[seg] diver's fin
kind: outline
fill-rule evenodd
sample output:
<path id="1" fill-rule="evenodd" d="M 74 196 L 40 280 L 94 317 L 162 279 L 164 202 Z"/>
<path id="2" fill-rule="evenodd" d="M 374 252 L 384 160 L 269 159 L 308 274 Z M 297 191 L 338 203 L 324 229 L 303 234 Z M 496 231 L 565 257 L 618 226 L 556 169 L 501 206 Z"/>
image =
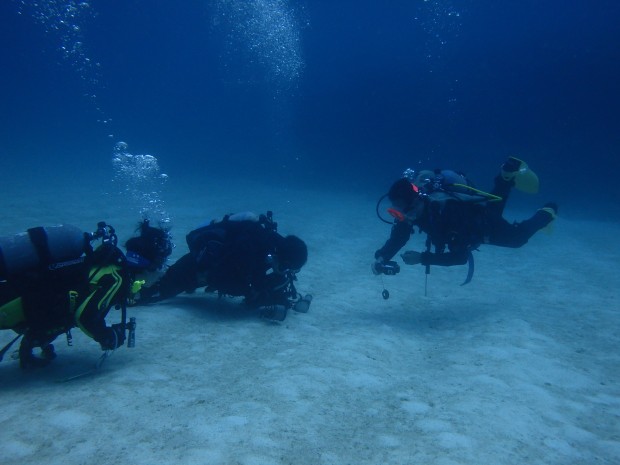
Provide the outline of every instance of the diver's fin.
<path id="1" fill-rule="evenodd" d="M 540 230 L 548 234 L 552 234 L 554 230 L 555 219 L 557 218 L 557 213 L 558 209 L 557 204 L 553 203 L 548 203 L 542 208 L 538 210 L 540 211 L 547 212 L 551 217 L 551 219 L 547 225 Z"/>
<path id="2" fill-rule="evenodd" d="M 517 189 L 526 193 L 537 193 L 539 188 L 539 180 L 537 175 L 528 166 L 526 162 L 515 157 L 511 156 L 502 166 L 501 171 L 501 175 L 504 180 L 509 181 L 514 180 L 515 186 Z"/>

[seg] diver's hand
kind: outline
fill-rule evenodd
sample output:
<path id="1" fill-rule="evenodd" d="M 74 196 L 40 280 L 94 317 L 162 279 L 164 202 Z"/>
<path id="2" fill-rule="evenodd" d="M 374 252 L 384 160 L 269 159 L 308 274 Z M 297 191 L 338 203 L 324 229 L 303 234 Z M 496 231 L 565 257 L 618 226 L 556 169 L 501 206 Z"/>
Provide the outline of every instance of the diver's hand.
<path id="1" fill-rule="evenodd" d="M 292 307 L 296 312 L 303 313 L 307 313 L 309 309 L 309 307 L 312 301 L 313 297 L 311 294 L 306 294 L 306 295 L 295 302 Z"/>
<path id="2" fill-rule="evenodd" d="M 382 257 L 378 257 L 371 265 L 371 270 L 374 275 L 378 275 L 381 274 L 382 266 L 384 262 L 384 260 Z"/>
<path id="3" fill-rule="evenodd" d="M 408 265 L 414 265 L 419 264 L 421 263 L 421 259 L 422 253 L 414 251 L 407 251 L 403 253 L 402 252 L 401 257 L 404 263 Z"/>
<path id="4" fill-rule="evenodd" d="M 287 307 L 283 305 L 279 305 L 271 305 L 263 306 L 259 307 L 261 317 L 273 321 L 284 321 L 287 315 Z"/>
<path id="5" fill-rule="evenodd" d="M 154 303 L 164 299 L 160 293 L 160 289 L 159 282 L 147 287 L 145 286 L 141 286 L 139 293 L 134 301 L 135 305 L 146 305 Z"/>
<path id="6" fill-rule="evenodd" d="M 106 334 L 104 340 L 100 341 L 101 349 L 104 350 L 114 350 L 119 347 L 123 346 L 125 339 L 125 326 L 121 323 L 119 324 L 114 324 L 110 327 L 106 328 Z"/>

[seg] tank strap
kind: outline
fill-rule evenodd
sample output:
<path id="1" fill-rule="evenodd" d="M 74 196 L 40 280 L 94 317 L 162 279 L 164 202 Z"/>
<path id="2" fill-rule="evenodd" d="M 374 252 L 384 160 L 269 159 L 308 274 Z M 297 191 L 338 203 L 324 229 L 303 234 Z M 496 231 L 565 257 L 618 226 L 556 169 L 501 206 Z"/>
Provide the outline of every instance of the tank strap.
<path id="1" fill-rule="evenodd" d="M 33 245 L 36 251 L 39 258 L 41 264 L 46 267 L 52 262 L 51 254 L 49 248 L 47 234 L 43 227 L 35 227 L 27 230 L 28 234 Z"/>

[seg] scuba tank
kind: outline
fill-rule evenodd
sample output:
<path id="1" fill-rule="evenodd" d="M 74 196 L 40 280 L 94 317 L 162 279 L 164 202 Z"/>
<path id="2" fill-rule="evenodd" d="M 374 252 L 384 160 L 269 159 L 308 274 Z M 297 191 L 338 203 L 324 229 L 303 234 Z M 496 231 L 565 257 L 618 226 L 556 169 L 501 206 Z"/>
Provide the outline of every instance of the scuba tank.
<path id="1" fill-rule="evenodd" d="M 57 225 L 57 226 L 29 228 L 26 232 L 10 236 L 0 236 L 0 279 L 5 280 L 12 276 L 29 271 L 36 271 L 56 263 L 76 259 L 82 256 L 87 247 L 88 241 L 83 231 L 73 225 Z"/>
<path id="2" fill-rule="evenodd" d="M 464 174 L 451 170 L 436 169 L 433 171 L 427 170 L 423 170 L 416 174 L 413 170 L 407 169 L 404 174 L 410 181 L 418 187 L 422 196 L 428 197 L 431 201 L 444 202 L 447 200 L 455 200 L 473 203 L 480 203 L 498 201 L 503 200 L 496 195 L 477 189 Z"/>

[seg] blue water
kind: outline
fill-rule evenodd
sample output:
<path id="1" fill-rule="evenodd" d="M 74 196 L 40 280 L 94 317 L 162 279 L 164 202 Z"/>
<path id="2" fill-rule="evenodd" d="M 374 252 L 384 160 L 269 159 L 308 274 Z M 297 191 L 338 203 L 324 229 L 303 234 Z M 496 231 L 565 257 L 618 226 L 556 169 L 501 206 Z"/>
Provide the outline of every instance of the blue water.
<path id="1" fill-rule="evenodd" d="M 255 176 L 267 183 L 364 190 L 379 194 L 408 166 L 456 168 L 464 171 L 487 188 L 501 161 L 510 153 L 526 160 L 542 179 L 541 192 L 535 203 L 555 199 L 569 216 L 615 219 L 620 211 L 616 186 L 620 147 L 620 32 L 620 2 L 613 0 L 586 1 L 406 0 L 383 2 L 367 0 L 311 1 L 259 0 L 250 1 L 190 0 L 179 2 L 159 0 L 27 1 L 0 1 L 1 72 L 0 77 L 0 148 L 3 167 L 0 180 L 6 184 L 26 175 L 53 177 L 66 173 L 90 180 L 94 173 L 104 181 L 113 177 L 112 160 L 114 144 L 124 140 L 135 153 L 153 154 L 174 183 L 200 183 L 205 176 Z"/>

